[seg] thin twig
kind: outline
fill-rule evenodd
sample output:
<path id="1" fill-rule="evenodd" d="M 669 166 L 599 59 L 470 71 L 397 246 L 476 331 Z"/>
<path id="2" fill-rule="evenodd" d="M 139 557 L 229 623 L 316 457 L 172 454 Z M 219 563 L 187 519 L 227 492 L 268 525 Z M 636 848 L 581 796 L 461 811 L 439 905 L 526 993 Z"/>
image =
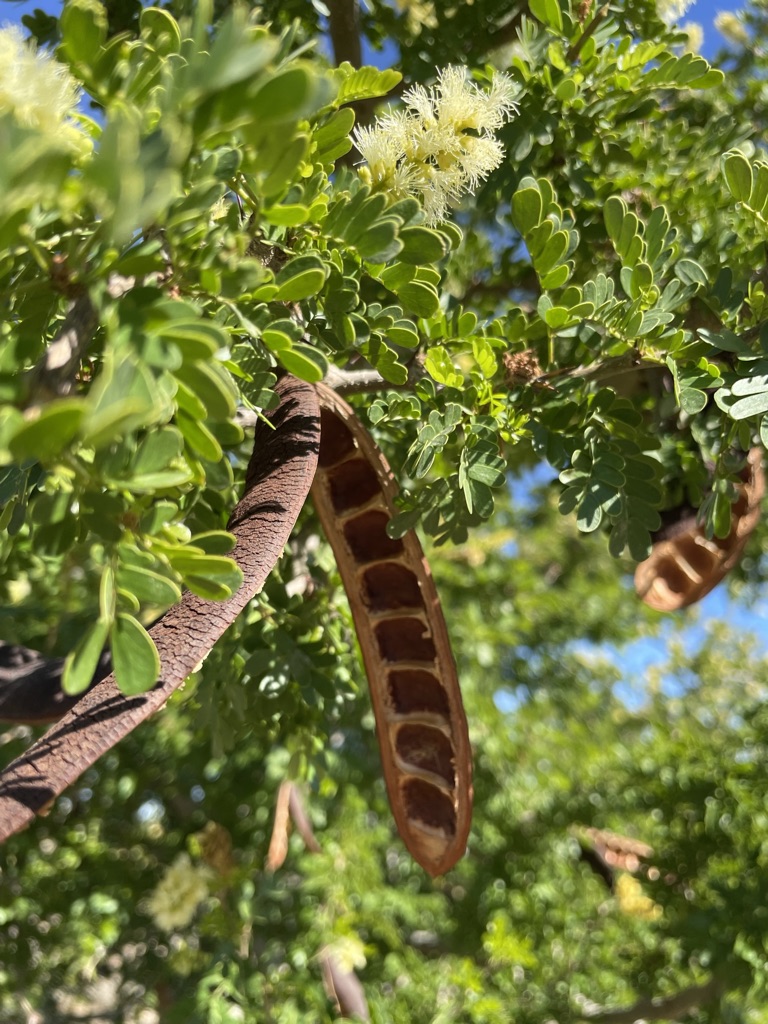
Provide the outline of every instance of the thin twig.
<path id="1" fill-rule="evenodd" d="M 396 390 L 411 389 L 415 383 L 425 375 L 425 370 L 419 360 L 415 360 L 408 368 L 408 378 L 404 383 L 398 384 L 386 381 L 377 370 L 370 368 L 355 370 L 347 370 L 334 366 L 330 366 L 324 382 L 340 394 L 344 395 L 385 390 Z"/>
<path id="2" fill-rule="evenodd" d="M 76 370 L 89 346 L 98 327 L 98 314 L 89 293 L 85 290 L 72 304 L 68 311 L 61 329 L 30 373 L 30 392 L 34 397 L 37 393 L 65 395 L 71 390 Z M 133 287 L 135 279 L 112 274 L 107 285 L 107 291 L 111 298 L 119 298 Z"/>
<path id="3" fill-rule="evenodd" d="M 297 786 L 289 784 L 289 805 L 291 818 L 306 847 L 311 853 L 321 853 L 321 847 L 314 834 L 310 820 L 305 808 L 302 796 Z"/>
<path id="4" fill-rule="evenodd" d="M 598 9 L 594 16 L 581 35 L 574 43 L 567 52 L 565 58 L 570 63 L 575 63 L 583 47 L 589 38 L 593 35 L 600 23 L 606 16 L 609 10 L 610 4 L 607 3 Z"/>
<path id="5" fill-rule="evenodd" d="M 68 311 L 60 332 L 47 348 L 45 352 L 32 371 L 30 376 L 33 392 L 41 391 L 57 394 L 65 394 L 71 389 L 74 373 L 98 325 L 97 312 L 87 291 L 79 296 L 73 303 Z"/>
<path id="6" fill-rule="evenodd" d="M 702 985 L 691 986 L 669 997 L 643 998 L 632 1006 L 613 1010 L 602 1007 L 591 1008 L 589 1013 L 584 1013 L 584 1018 L 592 1024 L 637 1024 L 642 1021 L 677 1020 L 690 1012 L 711 1002 L 721 994 L 725 987 L 722 977 L 713 976 L 709 981 Z"/>

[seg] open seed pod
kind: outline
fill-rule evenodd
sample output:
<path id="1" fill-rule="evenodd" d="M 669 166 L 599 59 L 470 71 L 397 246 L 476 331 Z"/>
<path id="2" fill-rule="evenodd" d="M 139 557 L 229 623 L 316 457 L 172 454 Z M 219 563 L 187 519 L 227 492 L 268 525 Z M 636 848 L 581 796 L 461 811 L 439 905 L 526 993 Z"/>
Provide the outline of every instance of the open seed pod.
<path id="1" fill-rule="evenodd" d="M 713 589 L 737 563 L 748 538 L 758 522 L 760 502 L 766 489 L 760 448 L 753 448 L 749 454 L 745 481 L 741 486 L 737 502 L 733 505 L 731 530 L 726 538 L 706 538 L 702 525 L 693 517 L 680 524 L 681 529 L 655 543 L 650 556 L 638 565 L 635 574 L 635 586 L 638 596 L 649 606 L 660 611 L 675 611 L 698 601 Z"/>
<path id="2" fill-rule="evenodd" d="M 352 409 L 329 388 L 318 385 L 321 409 L 321 442 L 317 474 L 311 492 L 322 525 L 332 547 L 348 597 L 369 682 L 385 779 L 397 828 L 412 856 L 433 876 L 447 871 L 463 854 L 471 821 L 471 756 L 466 719 L 447 632 L 435 586 L 416 534 L 412 530 L 399 540 L 387 534 L 397 488 L 386 460 Z"/>

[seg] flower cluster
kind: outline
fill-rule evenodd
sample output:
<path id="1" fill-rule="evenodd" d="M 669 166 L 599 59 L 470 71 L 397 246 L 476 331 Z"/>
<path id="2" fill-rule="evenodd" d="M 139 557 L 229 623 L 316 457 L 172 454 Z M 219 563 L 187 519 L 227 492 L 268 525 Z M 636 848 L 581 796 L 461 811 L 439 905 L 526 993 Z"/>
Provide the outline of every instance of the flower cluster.
<path id="1" fill-rule="evenodd" d="M 43 51 L 38 51 L 34 44 L 25 42 L 21 31 L 15 26 L 0 28 L 0 115 L 9 112 L 20 126 L 38 131 L 51 142 L 78 150 L 82 149 L 84 136 L 72 121 L 80 96 L 79 86 L 65 66 Z"/>
<path id="2" fill-rule="evenodd" d="M 434 6 L 432 0 L 395 0 L 398 10 L 405 12 L 407 16 L 407 22 L 409 31 L 416 35 L 420 34 L 423 28 L 436 28 L 438 23 Z"/>
<path id="3" fill-rule="evenodd" d="M 147 911 L 159 927 L 167 931 L 185 927 L 190 924 L 198 907 L 208 896 L 208 871 L 205 867 L 193 865 L 188 854 L 184 853 L 178 856 L 159 882 L 147 902 Z"/>
<path id="4" fill-rule="evenodd" d="M 704 40 L 704 33 L 701 24 L 692 21 L 684 23 L 681 30 L 687 33 L 687 39 L 683 47 L 684 52 L 699 53 L 702 47 Z"/>
<path id="5" fill-rule="evenodd" d="M 745 25 L 737 13 L 730 11 L 723 11 L 717 14 L 714 23 L 717 30 L 732 43 L 742 46 L 747 46 L 750 41 L 749 33 Z"/>
<path id="6" fill-rule="evenodd" d="M 516 86 L 507 75 L 496 73 L 487 92 L 468 80 L 465 68 L 452 66 L 439 73 L 437 86 L 428 91 L 421 86 L 412 87 L 403 96 L 405 108 L 378 119 L 373 127 L 356 129 L 353 136 L 356 146 L 368 165 L 360 172 L 376 191 L 386 191 L 394 200 L 414 195 L 421 201 L 428 224 L 435 224 L 446 218 L 449 206 L 456 203 L 464 193 L 471 191 L 503 161 L 504 149 L 495 134 L 510 118 L 515 110 Z"/>
<path id="7" fill-rule="evenodd" d="M 660 17 L 666 24 L 671 26 L 680 20 L 680 19 L 693 4 L 694 0 L 657 0 L 657 11 Z"/>

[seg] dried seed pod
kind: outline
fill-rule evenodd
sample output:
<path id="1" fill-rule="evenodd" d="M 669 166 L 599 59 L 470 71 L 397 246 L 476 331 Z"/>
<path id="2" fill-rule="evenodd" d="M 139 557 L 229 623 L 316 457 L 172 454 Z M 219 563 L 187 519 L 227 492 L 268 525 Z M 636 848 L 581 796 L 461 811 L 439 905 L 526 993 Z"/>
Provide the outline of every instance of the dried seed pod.
<path id="1" fill-rule="evenodd" d="M 334 552 L 350 604 L 370 688 L 389 799 L 400 835 L 417 862 L 433 876 L 446 872 L 463 854 L 471 820 L 471 754 L 465 715 L 446 627 L 434 583 L 415 532 L 393 540 L 387 532 L 397 488 L 388 464 L 353 410 L 332 390 L 320 384 L 321 440 L 318 468 L 311 492 L 319 517 Z"/>
<path id="2" fill-rule="evenodd" d="M 732 508 L 732 524 L 730 534 L 725 538 L 707 538 L 701 525 L 692 519 L 673 535 L 654 544 L 651 555 L 637 566 L 635 577 L 636 592 L 647 605 L 659 611 L 674 611 L 697 602 L 714 588 L 736 564 L 749 537 L 758 522 L 760 504 L 765 488 L 761 449 L 755 447 L 749 452 L 745 483 L 741 485 L 738 499 Z"/>

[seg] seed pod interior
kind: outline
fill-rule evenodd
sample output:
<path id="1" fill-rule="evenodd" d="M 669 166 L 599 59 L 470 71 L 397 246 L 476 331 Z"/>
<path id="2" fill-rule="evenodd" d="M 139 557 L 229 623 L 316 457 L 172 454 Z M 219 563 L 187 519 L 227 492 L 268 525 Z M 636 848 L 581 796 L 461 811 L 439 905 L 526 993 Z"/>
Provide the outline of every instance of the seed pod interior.
<path id="1" fill-rule="evenodd" d="M 386 529 L 393 515 L 396 486 L 387 462 L 352 409 L 328 387 L 318 385 L 321 408 L 321 446 L 312 495 L 321 523 L 332 546 L 348 597 L 369 682 L 385 779 L 397 828 L 412 856 L 433 876 L 447 871 L 463 854 L 471 820 L 471 757 L 466 720 L 447 630 L 434 583 L 415 532 L 391 539 Z"/>

